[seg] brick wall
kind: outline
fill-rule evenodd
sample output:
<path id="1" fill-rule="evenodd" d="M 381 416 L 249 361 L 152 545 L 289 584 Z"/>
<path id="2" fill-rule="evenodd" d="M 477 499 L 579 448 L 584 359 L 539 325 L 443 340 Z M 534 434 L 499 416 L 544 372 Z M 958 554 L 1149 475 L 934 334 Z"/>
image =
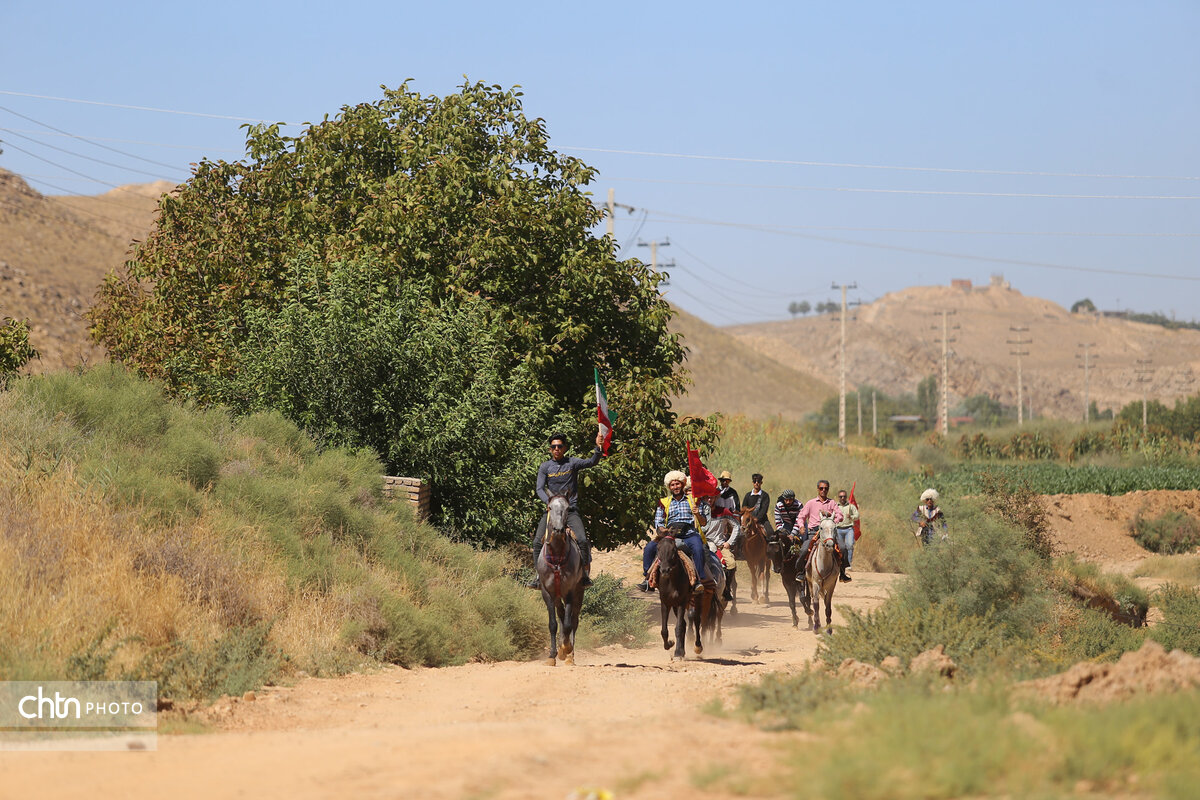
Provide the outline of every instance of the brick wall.
<path id="1" fill-rule="evenodd" d="M 413 508 L 418 519 L 422 521 L 428 519 L 430 508 L 430 493 L 428 484 L 423 480 L 419 478 L 384 476 L 383 481 L 383 492 L 385 499 L 390 499 L 407 501 Z"/>

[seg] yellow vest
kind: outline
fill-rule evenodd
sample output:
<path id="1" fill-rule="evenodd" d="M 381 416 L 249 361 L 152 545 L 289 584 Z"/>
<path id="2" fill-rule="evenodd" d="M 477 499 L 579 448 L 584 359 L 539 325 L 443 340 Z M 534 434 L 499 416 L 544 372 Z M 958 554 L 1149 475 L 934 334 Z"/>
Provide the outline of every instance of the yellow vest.
<path id="1" fill-rule="evenodd" d="M 700 524 L 697 512 L 697 500 L 689 492 L 684 495 L 688 499 L 689 506 L 692 512 L 694 524 L 706 547 L 708 545 L 704 530 L 704 526 Z M 670 505 L 673 499 L 670 495 L 666 497 L 660 498 L 659 502 L 664 512 L 664 526 L 668 517 Z"/>

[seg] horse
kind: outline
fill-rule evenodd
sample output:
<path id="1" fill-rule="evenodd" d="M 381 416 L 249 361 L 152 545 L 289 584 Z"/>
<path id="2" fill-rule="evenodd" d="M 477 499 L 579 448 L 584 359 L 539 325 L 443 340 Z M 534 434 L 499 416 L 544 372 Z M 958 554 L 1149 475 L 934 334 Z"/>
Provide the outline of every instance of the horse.
<path id="1" fill-rule="evenodd" d="M 759 582 L 762 581 L 762 603 L 769 603 L 769 579 L 770 575 L 767 538 L 761 522 L 753 515 L 753 507 L 746 507 L 741 510 L 742 525 L 741 550 L 749 571 L 751 580 L 751 602 L 759 602 Z"/>
<path id="2" fill-rule="evenodd" d="M 685 638 L 687 634 L 688 612 L 693 600 L 692 584 L 682 559 L 691 557 L 677 548 L 674 535 L 664 534 L 659 537 L 657 555 L 658 565 L 657 590 L 660 598 L 661 628 L 664 649 L 675 648 L 670 661 L 685 659 Z M 668 633 L 668 620 L 672 612 L 676 614 L 675 641 L 671 640 Z M 698 655 L 703 651 L 700 626 L 695 626 L 695 651 Z"/>
<path id="3" fill-rule="evenodd" d="M 709 551 L 706 555 L 706 569 L 715 583 L 715 588 L 711 598 L 707 592 L 693 594 L 692 608 L 689 612 L 689 621 L 705 634 L 709 644 L 722 642 L 722 621 L 725 608 L 724 593 L 726 582 L 729 579 L 716 554 Z M 697 654 L 702 651 L 698 649 Z"/>
<path id="4" fill-rule="evenodd" d="M 835 526 L 832 518 L 825 516 L 820 520 L 818 537 L 807 565 L 804 577 L 807 590 L 803 596 L 803 602 L 813 632 L 820 632 L 820 607 L 823 600 L 825 610 L 826 628 L 831 628 L 831 601 L 834 590 L 839 580 L 840 566 L 836 547 Z"/>
<path id="5" fill-rule="evenodd" d="M 732 516 L 723 516 L 709 522 L 705 530 L 706 539 L 715 543 L 726 541 L 732 533 L 735 524 Z M 730 598 L 729 607 L 729 613 L 737 614 L 736 601 L 737 582 L 736 577 L 736 554 L 729 548 L 730 553 L 734 560 L 727 567 L 721 563 L 729 589 Z"/>
<path id="6" fill-rule="evenodd" d="M 787 594 L 793 621 L 793 627 L 798 628 L 799 619 L 796 608 L 796 594 L 798 590 L 804 588 L 796 581 L 800 573 L 798 562 L 798 549 L 796 539 L 800 538 L 784 533 L 780 533 L 777 539 L 768 543 L 768 554 L 771 560 L 779 569 L 782 583 Z"/>
<path id="7" fill-rule="evenodd" d="M 584 573 L 580 549 L 567 524 L 568 502 L 564 496 L 554 495 L 548 503 L 546 533 L 542 550 L 538 555 L 536 565 L 542 597 L 548 611 L 550 640 L 550 650 L 546 665 L 556 666 L 556 658 L 570 665 L 574 665 L 574 647 L 584 592 L 582 581 Z M 558 628 L 561 621 L 563 632 L 561 646 L 558 642 Z"/>

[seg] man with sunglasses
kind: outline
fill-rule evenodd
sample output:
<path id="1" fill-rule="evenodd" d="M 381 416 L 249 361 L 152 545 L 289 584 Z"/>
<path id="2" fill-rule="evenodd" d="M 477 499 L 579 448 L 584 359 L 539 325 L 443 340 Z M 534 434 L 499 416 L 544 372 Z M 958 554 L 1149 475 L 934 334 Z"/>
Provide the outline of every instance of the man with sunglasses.
<path id="1" fill-rule="evenodd" d="M 819 525 L 823 514 L 832 517 L 835 525 L 843 521 L 843 516 L 835 501 L 829 496 L 830 483 L 826 480 L 820 479 L 817 486 L 818 495 L 805 503 L 801 510 L 797 520 L 797 528 L 804 531 L 801 547 L 803 558 L 801 573 L 807 562 L 809 544 L 819 531 Z M 840 559 L 840 581 L 850 581 L 845 571 L 845 561 L 843 555 Z"/>
<path id="2" fill-rule="evenodd" d="M 557 495 L 566 497 L 568 504 L 567 524 L 574 533 L 579 546 L 584 569 L 583 586 L 590 586 L 591 546 L 587 539 L 582 519 L 577 509 L 578 495 L 577 471 L 597 465 L 602 457 L 603 433 L 598 432 L 592 454 L 586 459 L 567 456 L 567 440 L 565 434 L 555 433 L 549 437 L 550 458 L 539 466 L 536 488 L 537 495 L 548 506 L 551 497 Z M 535 560 L 542 547 L 547 525 L 547 513 L 543 513 L 539 522 L 534 542 L 534 554 Z M 539 585 L 536 579 L 528 585 L 534 589 Z"/>

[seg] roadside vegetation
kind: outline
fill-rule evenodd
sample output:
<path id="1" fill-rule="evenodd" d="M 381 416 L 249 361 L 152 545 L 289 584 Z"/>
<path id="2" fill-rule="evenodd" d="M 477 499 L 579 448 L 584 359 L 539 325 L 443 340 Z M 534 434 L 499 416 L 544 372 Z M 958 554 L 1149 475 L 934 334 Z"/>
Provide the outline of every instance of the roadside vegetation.
<path id="1" fill-rule="evenodd" d="M 1059 673 L 1080 662 L 1112 663 L 1150 640 L 1200 656 L 1200 570 L 1195 556 L 1176 556 L 1147 567 L 1147 573 L 1176 579 L 1150 594 L 1128 579 L 1056 551 L 1038 495 L 1058 491 L 1124 491 L 1116 480 L 1133 481 L 1133 488 L 1168 488 L 1181 476 L 1194 478 L 1180 488 L 1195 488 L 1195 465 L 1186 459 L 1171 466 L 1147 463 L 1143 453 L 1092 472 L 1043 459 L 1013 463 L 973 462 L 931 437 L 914 437 L 903 452 L 850 445 L 846 450 L 821 443 L 825 437 L 811 426 L 730 420 L 712 467 L 733 470 L 740 489 L 751 471 L 763 472 L 773 500 L 784 487 L 810 497 L 818 478 L 828 478 L 836 489 L 856 482 L 865 531 L 855 550 L 856 564 L 906 573 L 883 606 L 864 614 L 842 609 L 847 621 L 822 642 L 817 656 L 824 668 L 791 675 L 768 675 L 760 684 L 743 687 L 734 713 L 772 729 L 802 729 L 854 746 L 832 748 L 814 771 L 814 753 L 807 745 L 787 760 L 797 772 L 790 784 L 798 797 L 873 797 L 1054 796 L 1073 792 L 1188 797 L 1200 775 L 1200 741 L 1189 721 L 1200 708 L 1200 692 L 1145 697 L 1106 707 L 1053 707 L 1013 693 L 1014 683 Z M 941 488 L 950 523 L 950 540 L 920 548 L 911 537 L 907 518 L 923 486 Z M 891 656 L 899 661 L 874 689 L 861 687 L 835 674 L 846 658 L 878 667 Z M 906 669 L 911 659 L 940 645 L 956 667 L 954 680 Z M 1110 483 L 1055 484 L 1064 475 L 1101 475 Z M 1080 430 L 1046 428 L 1043 441 L 1070 441 Z M 1151 604 L 1160 609 L 1162 619 L 1150 628 L 1143 625 Z M 1171 519 L 1157 529 L 1177 530 Z"/>
<path id="2" fill-rule="evenodd" d="M 162 696 L 176 700 L 232 694 L 293 674 L 332 675 L 367 664 L 439 665 L 530 656 L 545 644 L 545 613 L 539 598 L 513 580 L 514 561 L 500 552 L 481 552 L 415 520 L 407 504 L 387 502 L 381 495 L 382 464 L 370 452 L 320 447 L 277 413 L 260 413 L 237 419 L 218 409 L 199 410 L 168 400 L 159 387 L 111 365 L 83 373 L 16 379 L 0 397 L 0 640 L 0 678 L 158 679 Z"/>

